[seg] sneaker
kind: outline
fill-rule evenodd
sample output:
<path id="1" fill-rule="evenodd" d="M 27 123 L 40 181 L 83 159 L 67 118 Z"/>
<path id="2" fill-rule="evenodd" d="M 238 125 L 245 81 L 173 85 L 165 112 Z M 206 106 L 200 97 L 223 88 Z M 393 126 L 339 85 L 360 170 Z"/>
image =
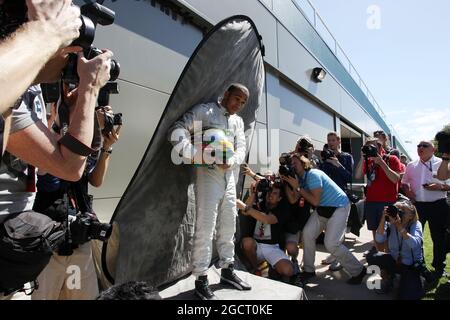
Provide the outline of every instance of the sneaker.
<path id="1" fill-rule="evenodd" d="M 220 283 L 222 284 L 226 284 L 234 286 L 236 289 L 241 290 L 251 290 L 251 286 L 239 278 L 234 271 L 234 269 L 232 265 L 231 265 L 227 268 L 222 268 L 221 273 L 221 279 Z"/>
<path id="2" fill-rule="evenodd" d="M 367 268 L 365 267 L 363 267 L 363 269 L 359 275 L 352 277 L 348 280 L 347 279 L 347 284 L 353 285 L 357 285 L 361 284 L 362 280 L 363 280 L 367 273 Z"/>
<path id="3" fill-rule="evenodd" d="M 343 269 L 343 267 L 341 263 L 336 260 L 331 264 L 330 263 L 329 270 L 332 271 L 338 271 L 342 269 Z"/>
<path id="4" fill-rule="evenodd" d="M 375 246 L 374 246 L 369 250 L 368 250 L 363 253 L 363 257 L 367 257 L 368 255 L 373 254 L 377 252 L 377 250 Z"/>
<path id="5" fill-rule="evenodd" d="M 332 255 L 330 254 L 327 258 L 321 261 L 321 264 L 324 265 L 328 265 L 333 264 L 336 260 L 336 258 Z"/>
<path id="6" fill-rule="evenodd" d="M 217 298 L 212 291 L 209 286 L 207 276 L 200 276 L 195 282 L 195 294 L 202 300 L 217 300 Z"/>

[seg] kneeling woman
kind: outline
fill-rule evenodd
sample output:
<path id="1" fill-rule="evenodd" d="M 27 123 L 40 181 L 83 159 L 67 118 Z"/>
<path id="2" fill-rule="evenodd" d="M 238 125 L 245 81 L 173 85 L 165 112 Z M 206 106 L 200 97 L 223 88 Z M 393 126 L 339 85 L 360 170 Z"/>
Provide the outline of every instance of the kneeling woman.
<path id="1" fill-rule="evenodd" d="M 404 300 L 409 300 L 420 299 L 423 295 L 423 289 L 420 277 L 423 259 L 422 248 L 423 241 L 422 226 L 418 219 L 417 209 L 407 200 L 397 202 L 393 206 L 385 207 L 384 213 L 378 227 L 375 240 L 379 243 L 383 243 L 387 241 L 388 245 L 389 253 L 373 253 L 367 256 L 367 261 L 369 265 L 378 265 L 382 270 L 382 274 L 383 280 L 381 289 L 378 292 L 386 293 L 392 289 L 393 281 L 395 273 L 399 273 L 401 277 L 398 298 Z"/>

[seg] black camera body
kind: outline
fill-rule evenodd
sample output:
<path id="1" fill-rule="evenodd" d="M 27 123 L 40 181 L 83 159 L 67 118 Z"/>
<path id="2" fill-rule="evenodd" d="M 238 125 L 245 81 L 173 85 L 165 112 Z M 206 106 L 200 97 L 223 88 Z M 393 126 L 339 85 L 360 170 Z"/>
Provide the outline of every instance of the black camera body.
<path id="1" fill-rule="evenodd" d="M 80 7 L 82 25 L 80 29 L 80 36 L 70 45 L 75 46 L 79 46 L 83 48 L 83 52 L 86 59 L 90 60 L 103 53 L 101 50 L 92 46 L 95 36 L 96 26 L 99 24 L 104 26 L 113 24 L 115 19 L 115 12 L 97 2 L 91 2 Z M 76 54 L 70 54 L 68 63 L 63 72 L 62 81 L 71 84 L 78 84 L 79 80 L 77 72 L 77 62 L 78 58 Z M 110 73 L 110 82 L 114 82 L 120 76 L 120 64 L 115 60 L 111 60 Z M 111 90 L 108 86 L 107 90 L 104 90 L 103 94 L 118 93 L 117 85 L 115 90 Z M 108 104 L 101 104 L 99 97 L 99 104 L 103 106 Z"/>
<path id="2" fill-rule="evenodd" d="M 449 154 L 450 152 L 450 133 L 445 131 L 441 131 L 436 134 L 435 139 L 438 143 L 438 152 L 442 153 L 446 153 Z"/>
<path id="3" fill-rule="evenodd" d="M 286 176 L 290 176 L 295 178 L 295 172 L 292 166 L 291 154 L 289 153 L 282 153 L 279 158 L 279 164 L 280 162 L 279 171 L 279 175 Z"/>
<path id="4" fill-rule="evenodd" d="M 122 113 L 117 113 L 112 115 L 108 114 L 105 114 L 105 120 L 104 129 L 101 131 L 105 134 L 112 132 L 114 126 L 117 125 L 121 125 L 123 124 Z"/>
<path id="5" fill-rule="evenodd" d="M 262 178 L 258 183 L 256 189 L 256 191 L 262 193 L 266 193 L 270 191 L 272 183 L 271 180 L 270 180 L 266 178 Z"/>
<path id="6" fill-rule="evenodd" d="M 326 150 L 321 151 L 321 155 L 322 161 L 325 161 L 331 158 L 334 158 L 336 156 L 333 150 L 329 149 L 324 149 Z"/>
<path id="7" fill-rule="evenodd" d="M 76 219 L 70 223 L 70 230 L 72 238 L 74 244 L 82 244 L 91 240 L 99 240 L 104 242 L 108 240 L 111 234 L 112 230 L 112 225 L 108 223 L 101 223 L 95 215 L 86 212 L 77 214 Z"/>
<path id="8" fill-rule="evenodd" d="M 404 213 L 403 211 L 399 209 L 395 206 L 393 205 L 389 205 L 386 210 L 388 216 L 390 216 L 392 218 L 396 218 L 397 216 L 398 215 L 399 215 L 401 219 Z"/>
<path id="9" fill-rule="evenodd" d="M 372 157 L 377 157 L 378 153 L 378 148 L 370 144 L 369 144 L 362 147 L 362 152 L 364 153 L 365 157 L 365 158 Z"/>
<path id="10" fill-rule="evenodd" d="M 69 256 L 73 254 L 73 250 L 79 246 L 91 240 L 99 240 L 104 242 L 108 240 L 112 232 L 112 225 L 107 223 L 101 223 L 93 214 L 87 213 L 78 213 L 73 221 L 69 221 L 69 227 L 67 231 L 67 235 L 65 241 L 58 247 L 58 255 L 63 256 Z"/>

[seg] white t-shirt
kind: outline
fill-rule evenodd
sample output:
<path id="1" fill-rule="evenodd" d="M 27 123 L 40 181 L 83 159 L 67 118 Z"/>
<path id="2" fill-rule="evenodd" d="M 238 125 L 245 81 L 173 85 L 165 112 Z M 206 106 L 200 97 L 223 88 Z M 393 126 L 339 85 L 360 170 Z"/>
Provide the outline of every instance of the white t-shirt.
<path id="1" fill-rule="evenodd" d="M 448 184 L 450 180 L 444 181 L 437 179 L 437 171 L 443 159 L 433 156 L 428 161 L 424 162 L 419 159 L 409 163 L 406 168 L 406 170 L 402 180 L 402 183 L 410 185 L 411 189 L 416 195 L 416 201 L 425 202 L 433 202 L 447 197 L 446 191 L 432 191 L 426 190 L 423 186 L 423 184 L 430 183 Z"/>

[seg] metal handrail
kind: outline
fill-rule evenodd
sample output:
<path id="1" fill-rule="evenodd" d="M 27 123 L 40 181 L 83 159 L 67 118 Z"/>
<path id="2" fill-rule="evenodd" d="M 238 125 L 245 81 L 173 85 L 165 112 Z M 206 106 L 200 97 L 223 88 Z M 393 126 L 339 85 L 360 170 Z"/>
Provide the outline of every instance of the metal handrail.
<path id="1" fill-rule="evenodd" d="M 341 60 L 338 56 L 338 48 L 343 55 L 347 61 L 341 61 L 343 65 L 354 79 L 357 84 L 372 104 L 381 117 L 386 123 L 389 128 L 393 131 L 393 126 L 388 123 L 386 116 L 384 112 L 364 81 L 341 46 L 332 33 L 310 0 L 291 0 L 295 6 L 309 21 L 316 31 L 320 34 L 320 32 L 317 27 L 317 20 L 319 20 L 325 28 L 329 35 L 333 39 L 334 43 L 334 50 L 325 40 L 325 43 L 330 49 L 338 60 Z M 308 16 L 308 15 L 301 7 L 300 1 L 306 1 L 312 10 L 314 15 L 312 21 Z M 352 73 L 353 73 L 357 76 L 356 80 Z M 401 141 L 397 134 L 397 139 Z"/>

